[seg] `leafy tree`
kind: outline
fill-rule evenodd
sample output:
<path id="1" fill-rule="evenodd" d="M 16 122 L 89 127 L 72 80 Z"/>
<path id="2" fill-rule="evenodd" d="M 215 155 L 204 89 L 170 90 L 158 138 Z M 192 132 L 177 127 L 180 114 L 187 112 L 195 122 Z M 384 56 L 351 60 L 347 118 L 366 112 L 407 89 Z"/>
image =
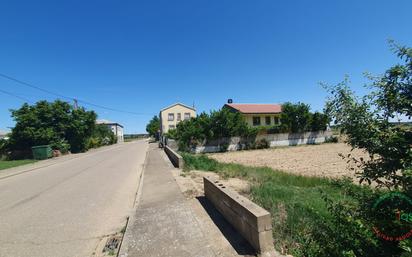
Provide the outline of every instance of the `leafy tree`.
<path id="1" fill-rule="evenodd" d="M 71 152 L 77 152 L 86 150 L 86 142 L 91 135 L 95 126 L 96 114 L 92 111 L 86 111 L 82 108 L 75 110 L 66 102 L 58 100 L 52 103 L 45 101 L 40 101 L 33 105 L 29 105 L 26 103 L 20 108 L 16 110 L 11 110 L 11 114 L 17 124 L 12 130 L 7 146 L 7 150 L 12 152 L 12 157 L 17 158 L 27 157 L 31 155 L 31 147 L 37 145 L 51 144 L 52 145 L 61 145 L 70 144 Z"/>
<path id="2" fill-rule="evenodd" d="M 91 137 L 88 142 L 88 147 L 86 148 L 94 148 L 99 147 L 105 145 L 115 144 L 117 142 L 117 138 L 115 135 L 107 125 L 102 124 L 98 124 L 93 131 L 93 133 Z"/>
<path id="3" fill-rule="evenodd" d="M 302 103 L 293 104 L 289 102 L 282 105 L 281 123 L 288 126 L 291 132 L 294 133 L 303 132 L 308 130 L 311 117 L 310 109 L 309 105 Z"/>
<path id="4" fill-rule="evenodd" d="M 412 112 L 412 48 L 396 46 L 392 43 L 396 53 L 405 63 L 397 65 L 387 70 L 383 76 L 373 78 L 372 89 L 371 93 L 361 98 L 357 97 L 349 88 L 347 79 L 335 86 L 327 88 L 331 95 L 326 108 L 327 112 L 332 116 L 348 138 L 348 142 L 352 147 L 366 150 L 370 156 L 370 160 L 356 160 L 363 168 L 359 174 L 361 179 L 370 182 L 372 181 L 391 189 L 402 189 L 412 193 L 412 153 L 411 149 L 412 141 L 412 134 L 411 127 L 398 125 L 391 122 L 391 119 L 399 117 L 411 118 Z"/>
<path id="5" fill-rule="evenodd" d="M 160 121 L 158 117 L 159 116 L 153 116 L 153 117 L 149 122 L 146 127 L 146 131 L 148 132 L 150 136 L 155 136 L 158 132 L 160 129 Z"/>
<path id="6" fill-rule="evenodd" d="M 166 132 L 164 136 L 170 139 L 177 139 L 177 130 L 175 129 L 169 129 L 167 133 Z"/>
<path id="7" fill-rule="evenodd" d="M 370 184 L 374 182 L 378 187 L 360 191 L 348 190 L 347 194 L 353 197 L 356 203 L 339 202 L 335 203 L 325 198 L 331 214 L 334 219 L 332 223 L 317 224 L 311 243 L 306 245 L 309 250 L 315 244 L 317 249 L 322 249 L 323 253 L 317 256 L 371 256 L 411 256 L 412 243 L 410 239 L 399 241 L 386 241 L 379 238 L 371 232 L 373 224 L 381 224 L 382 219 L 386 215 L 393 219 L 393 209 L 386 206 L 387 212 L 379 213 L 373 208 L 373 204 L 379 196 L 388 191 L 398 191 L 412 198 L 412 130 L 410 126 L 401 126 L 391 121 L 402 116 L 410 120 L 412 112 L 412 48 L 404 47 L 396 45 L 392 42 L 391 44 L 395 52 L 404 63 L 396 65 L 387 70 L 382 76 L 372 77 L 371 92 L 363 97 L 358 97 L 349 87 L 347 78 L 342 82 L 334 86 L 325 85 L 330 95 L 326 105 L 326 111 L 347 137 L 347 143 L 354 148 L 362 149 L 368 152 L 370 159 L 358 159 L 350 155 L 345 158 L 357 165 L 357 175 L 362 183 L 366 181 Z M 346 184 L 345 188 L 354 188 Z"/>
<path id="8" fill-rule="evenodd" d="M 316 113 L 311 114 L 309 127 L 310 131 L 325 131 L 327 128 L 328 123 L 329 125 L 329 117 L 325 114 L 318 112 L 314 112 Z"/>
<path id="9" fill-rule="evenodd" d="M 182 150 L 187 150 L 192 146 L 203 143 L 208 140 L 232 137 L 235 136 L 242 136 L 247 137 L 251 132 L 246 122 L 243 118 L 240 113 L 232 112 L 227 109 L 222 109 L 218 111 L 212 111 L 210 114 L 202 113 L 198 116 L 189 120 L 182 121 L 177 125 L 176 136 L 179 141 L 179 148 Z"/>
<path id="10" fill-rule="evenodd" d="M 71 115 L 70 126 L 68 126 L 66 133 L 66 137 L 71 147 L 71 152 L 83 152 L 87 150 L 87 143 L 89 139 L 92 135 L 96 125 L 96 120 L 97 116 L 95 112 L 91 111 L 86 111 L 82 108 L 72 110 Z"/>
<path id="11" fill-rule="evenodd" d="M 214 139 L 245 135 L 248 133 L 248 126 L 241 114 L 238 112 L 233 112 L 225 108 L 218 111 L 211 112 L 210 116 L 210 126 L 212 134 L 210 137 Z"/>

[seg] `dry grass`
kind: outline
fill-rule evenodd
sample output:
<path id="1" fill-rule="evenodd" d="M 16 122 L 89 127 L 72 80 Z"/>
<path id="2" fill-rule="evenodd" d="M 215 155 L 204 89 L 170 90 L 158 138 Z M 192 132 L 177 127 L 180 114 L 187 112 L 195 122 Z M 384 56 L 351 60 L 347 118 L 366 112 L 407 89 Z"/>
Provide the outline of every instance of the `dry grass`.
<path id="1" fill-rule="evenodd" d="M 340 143 L 334 144 L 308 145 L 302 146 L 286 147 L 258 150 L 231 152 L 211 154 L 207 156 L 220 162 L 227 163 L 235 163 L 249 166 L 260 167 L 266 166 L 276 170 L 280 170 L 299 175 L 338 178 L 344 176 L 354 177 L 354 171 L 350 171 L 347 162 L 339 154 L 346 155 L 350 153 L 357 158 L 362 157 L 367 159 L 368 155 L 364 152 L 357 149 L 351 152 L 351 148 L 345 144 Z"/>

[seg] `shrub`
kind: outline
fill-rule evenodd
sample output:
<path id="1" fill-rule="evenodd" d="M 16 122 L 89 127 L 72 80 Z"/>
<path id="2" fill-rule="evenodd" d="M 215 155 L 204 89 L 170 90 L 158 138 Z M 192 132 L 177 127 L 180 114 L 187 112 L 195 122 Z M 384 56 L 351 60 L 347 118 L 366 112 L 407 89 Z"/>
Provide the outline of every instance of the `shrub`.
<path id="1" fill-rule="evenodd" d="M 265 139 L 263 138 L 257 141 L 252 144 L 251 149 L 265 149 L 270 147 L 269 142 Z"/>
<path id="2" fill-rule="evenodd" d="M 347 204 L 341 201 L 332 201 L 325 197 L 333 220 L 319 227 L 319 234 L 314 234 L 318 239 L 319 245 L 325 254 L 338 256 L 411 256 L 412 243 L 411 239 L 400 241 L 386 241 L 371 233 L 371 224 L 381 224 L 382 220 L 387 223 L 383 229 L 384 233 L 391 232 L 392 226 L 399 225 L 394 217 L 394 212 L 406 210 L 385 205 L 385 212 L 378 214 L 370 202 L 382 193 L 396 191 L 410 197 L 412 196 L 412 157 L 411 153 L 412 135 L 411 129 L 390 124 L 390 119 L 396 117 L 404 117 L 410 119 L 412 115 L 412 48 L 402 47 L 393 44 L 396 53 L 405 63 L 396 65 L 387 70 L 383 76 L 372 78 L 371 92 L 359 98 L 349 87 L 347 78 L 342 82 L 333 86 L 325 86 L 330 95 L 326 107 L 327 112 L 347 138 L 347 142 L 353 149 L 357 148 L 367 151 L 371 158 L 363 159 L 357 159 L 349 154 L 346 159 L 361 168 L 357 175 L 360 182 L 375 183 L 373 194 L 368 195 L 351 192 L 358 204 Z M 402 223 L 402 227 L 410 229 L 410 223 Z M 387 215 L 391 219 L 384 219 Z"/>
<path id="3" fill-rule="evenodd" d="M 325 142 L 326 143 L 337 143 L 339 142 L 339 138 L 336 136 L 329 136 L 331 137 L 326 137 Z"/>
<path id="4" fill-rule="evenodd" d="M 327 129 L 327 125 L 328 125 L 330 121 L 328 116 L 325 114 L 318 112 L 314 112 L 316 113 L 311 114 L 309 127 L 311 131 L 324 131 Z"/>
<path id="5" fill-rule="evenodd" d="M 66 141 L 68 140 L 62 139 L 60 139 L 50 144 L 53 150 L 58 150 L 63 154 L 68 153 L 68 152 L 70 148 L 70 144 Z"/>
<path id="6" fill-rule="evenodd" d="M 95 137 L 91 137 L 91 139 L 90 137 L 87 143 L 87 149 L 89 149 L 96 148 L 101 146 L 100 139 Z"/>
<path id="7" fill-rule="evenodd" d="M 278 124 L 280 125 L 275 125 L 271 127 L 270 126 L 267 130 L 267 134 L 271 134 L 284 133 L 288 133 L 289 131 L 289 129 L 287 124 Z"/>
<path id="8" fill-rule="evenodd" d="M 164 134 L 164 136 L 170 139 L 177 139 L 177 130 L 175 129 L 169 129 L 169 131 L 168 132 Z"/>
<path id="9" fill-rule="evenodd" d="M 175 136 L 179 142 L 179 150 L 184 151 L 188 151 L 193 147 L 205 143 L 209 140 L 221 139 L 236 136 L 247 137 L 256 136 L 256 129 L 251 130 L 239 112 L 232 112 L 227 109 L 220 109 L 222 110 L 210 112 L 210 114 L 202 113 L 198 116 L 181 122 L 177 125 Z"/>
<path id="10" fill-rule="evenodd" d="M 299 103 L 295 104 L 288 102 L 282 105 L 281 123 L 280 128 L 281 132 L 285 132 L 298 133 L 309 131 L 322 131 L 326 130 L 327 126 L 330 122 L 329 117 L 325 114 L 319 112 L 311 113 L 309 105 L 303 103 Z"/>
<path id="11" fill-rule="evenodd" d="M 69 143 L 72 152 L 80 152 L 86 150 L 86 144 L 94 129 L 96 118 L 96 114 L 92 111 L 87 111 L 82 108 L 74 109 L 69 103 L 58 100 L 54 102 L 40 101 L 33 105 L 25 104 L 20 108 L 11 112 L 16 124 L 11 133 L 8 144 L 8 150 L 11 154 L 11 158 L 26 158 L 31 157 L 31 146 L 51 144 L 63 140 Z"/>
<path id="12" fill-rule="evenodd" d="M 302 103 L 293 104 L 288 102 L 282 105 L 281 122 L 283 124 L 288 126 L 290 132 L 295 133 L 307 131 L 309 126 L 311 115 L 309 111 L 310 109 L 309 105 Z"/>
<path id="13" fill-rule="evenodd" d="M 197 155 L 197 156 L 190 154 L 186 153 L 182 153 L 182 158 L 183 156 L 185 166 L 184 167 L 185 171 L 193 170 L 197 170 L 216 171 L 218 168 L 218 162 L 214 160 L 208 158 L 207 156 L 203 155 Z"/>
<path id="14" fill-rule="evenodd" d="M 149 122 L 146 127 L 146 130 L 149 134 L 149 136 L 156 136 L 158 133 L 159 128 L 160 130 L 160 119 L 155 115 Z"/>

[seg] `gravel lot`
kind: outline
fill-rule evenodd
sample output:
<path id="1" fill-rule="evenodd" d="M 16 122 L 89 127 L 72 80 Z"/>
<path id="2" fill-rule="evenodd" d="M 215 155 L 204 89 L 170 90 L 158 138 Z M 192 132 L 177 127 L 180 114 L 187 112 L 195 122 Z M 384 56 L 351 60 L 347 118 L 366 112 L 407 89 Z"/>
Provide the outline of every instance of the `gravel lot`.
<path id="1" fill-rule="evenodd" d="M 354 172 L 349 170 L 348 165 L 345 160 L 340 157 L 339 153 L 346 155 L 350 152 L 351 148 L 343 143 L 331 144 L 293 146 L 259 150 L 255 150 L 232 152 L 209 154 L 208 156 L 220 162 L 231 163 L 237 163 L 250 166 L 267 166 L 275 169 L 306 176 L 338 177 L 347 176 L 354 177 Z M 367 159 L 368 155 L 364 152 L 356 149 L 352 151 L 352 155 L 357 158 L 362 157 Z"/>

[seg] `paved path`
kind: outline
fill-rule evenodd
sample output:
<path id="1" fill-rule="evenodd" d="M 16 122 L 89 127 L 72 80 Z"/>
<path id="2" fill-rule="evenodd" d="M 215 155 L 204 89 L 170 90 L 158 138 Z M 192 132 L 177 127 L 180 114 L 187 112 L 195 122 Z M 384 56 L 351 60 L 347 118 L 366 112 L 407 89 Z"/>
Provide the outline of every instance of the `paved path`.
<path id="1" fill-rule="evenodd" d="M 178 186 L 171 173 L 172 168 L 164 156 L 161 150 L 157 148 L 152 144 L 148 154 L 147 163 L 144 173 L 143 183 L 140 200 L 137 207 L 137 211 L 134 217 L 132 217 L 126 232 L 120 256 L 136 257 L 141 256 L 147 256 L 154 257 L 158 256 L 171 257 L 205 257 L 214 256 L 211 249 L 201 230 L 193 212 L 190 206 L 182 194 Z"/>
<path id="2" fill-rule="evenodd" d="M 134 205 L 136 191 L 148 145 L 146 141 L 137 141 L 132 143 L 126 143 L 83 154 L 74 159 L 64 158 L 60 161 L 52 161 L 53 164 L 13 176 L 0 179 L 0 257 L 7 257 L 81 257 L 92 256 L 98 244 L 105 240 L 106 236 L 120 231 L 125 224 L 126 218 L 130 213 Z"/>

